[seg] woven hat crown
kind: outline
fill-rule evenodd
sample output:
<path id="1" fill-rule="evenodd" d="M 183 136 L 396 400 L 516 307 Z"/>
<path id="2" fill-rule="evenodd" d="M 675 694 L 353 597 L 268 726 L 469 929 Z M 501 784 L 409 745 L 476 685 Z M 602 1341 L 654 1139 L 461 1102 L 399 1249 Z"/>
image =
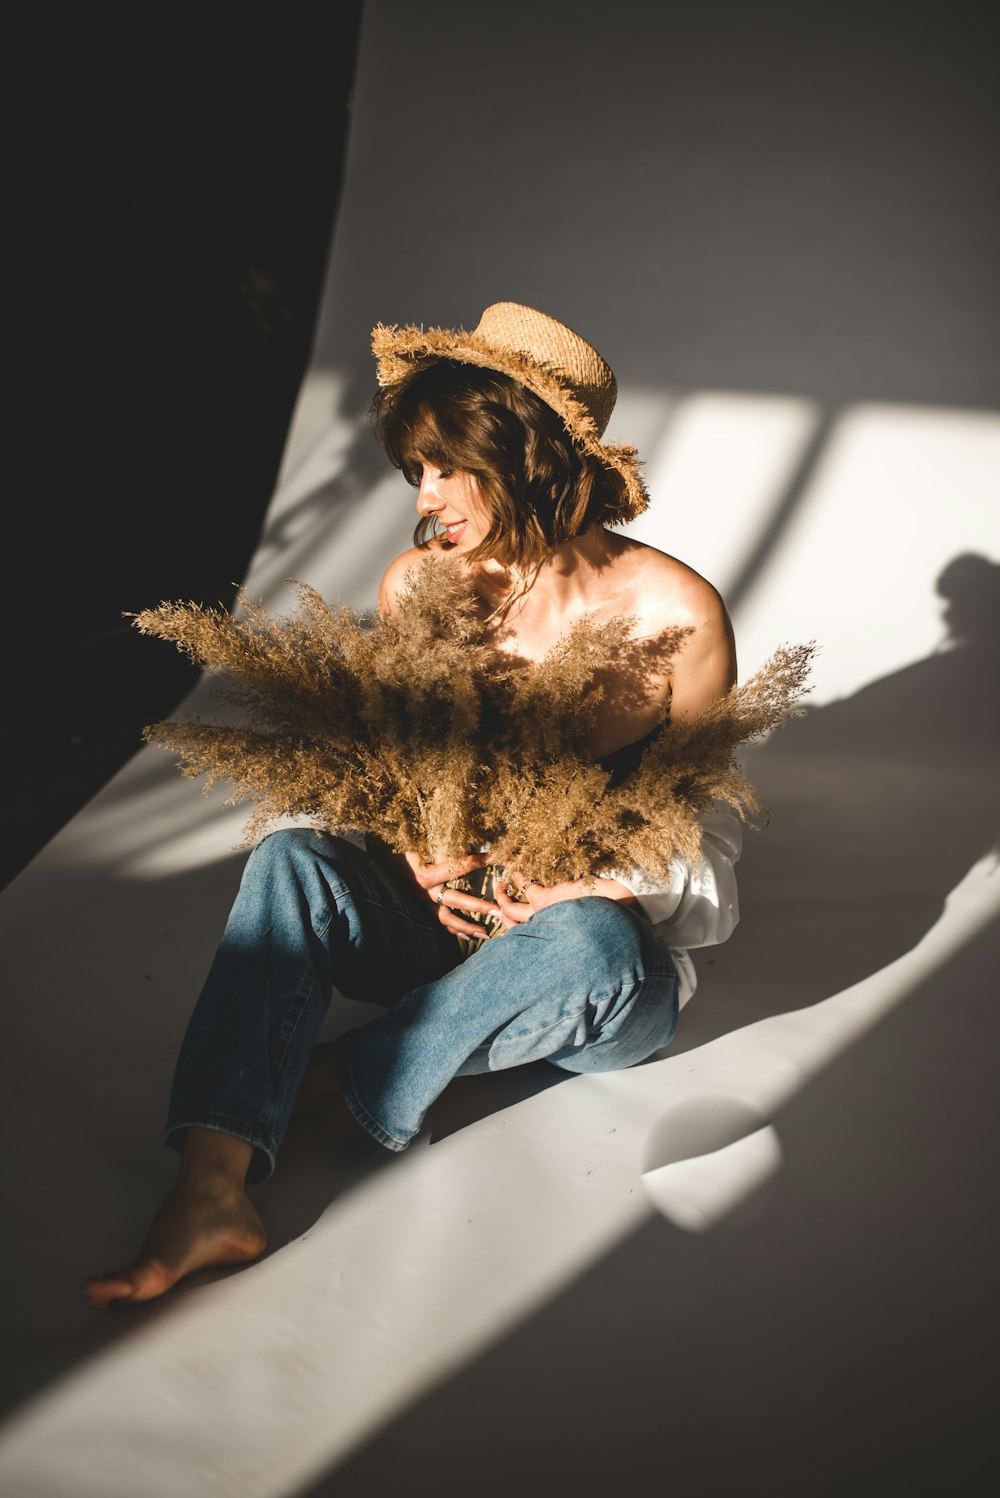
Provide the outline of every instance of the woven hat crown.
<path id="1" fill-rule="evenodd" d="M 617 384 L 613 371 L 594 347 L 566 325 L 532 308 L 512 302 L 498 302 L 486 308 L 472 334 L 497 349 L 526 355 L 537 364 L 542 365 L 569 387 L 593 419 L 595 436 L 600 437 L 606 428 L 617 398 Z"/>

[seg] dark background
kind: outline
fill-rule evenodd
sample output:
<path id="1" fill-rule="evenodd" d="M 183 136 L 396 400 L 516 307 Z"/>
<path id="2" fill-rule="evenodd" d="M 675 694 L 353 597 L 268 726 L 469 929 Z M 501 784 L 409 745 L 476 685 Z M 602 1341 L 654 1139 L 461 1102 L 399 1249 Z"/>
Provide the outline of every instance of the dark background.
<path id="1" fill-rule="evenodd" d="M 340 192 L 362 8 L 361 0 L 340 1 L 276 20 L 276 13 L 166 12 L 134 18 L 60 15 L 57 28 L 24 22 L 12 59 L 18 104 L 10 290 L 19 377 L 11 439 L 16 479 L 6 512 L 6 706 L 0 736 L 0 884 L 6 884 L 141 745 L 142 725 L 170 712 L 193 685 L 199 671 L 174 652 L 151 649 L 122 615 L 179 596 L 229 607 L 257 542 L 306 366 Z"/>

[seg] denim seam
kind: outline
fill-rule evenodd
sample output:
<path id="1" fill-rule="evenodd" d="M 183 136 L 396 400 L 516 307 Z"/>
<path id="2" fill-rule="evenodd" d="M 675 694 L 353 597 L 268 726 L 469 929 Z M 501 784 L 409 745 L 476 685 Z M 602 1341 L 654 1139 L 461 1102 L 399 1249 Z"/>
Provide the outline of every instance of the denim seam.
<path id="1" fill-rule="evenodd" d="M 567 1021 L 577 1019 L 587 1012 L 589 1002 L 583 1009 L 570 1013 L 563 1014 L 550 1023 L 527 1030 L 521 1030 L 512 1035 L 506 1040 L 501 1036 L 491 1043 L 486 1043 L 490 1052 L 494 1049 L 520 1042 L 528 1038 L 537 1036 L 556 1028 Z"/>
<path id="2" fill-rule="evenodd" d="M 272 1081 L 280 1072 L 299 1025 L 315 986 L 315 974 L 312 964 L 309 964 L 308 971 L 310 975 L 310 981 L 302 997 L 292 1024 L 288 1032 L 281 1053 L 272 1066 Z M 273 1095 L 269 1115 L 273 1115 Z"/>
<path id="3" fill-rule="evenodd" d="M 676 1002 L 677 984 L 676 974 L 645 974 L 635 985 L 637 991 L 634 997 L 637 1002 L 641 1000 L 648 985 L 654 984 L 661 978 L 667 978 L 669 987 L 662 997 L 673 998 Z M 625 1012 L 609 1022 L 607 1036 L 604 1029 L 595 1036 L 592 1043 L 596 1045 L 606 1040 L 612 1042 L 617 1038 L 618 1031 L 629 1017 Z M 676 1013 L 673 1020 L 676 1028 Z"/>
<path id="4" fill-rule="evenodd" d="M 592 1005 L 612 1002 L 619 997 L 627 982 L 621 981 L 616 988 L 599 996 L 591 996 L 581 1010 L 561 1015 L 551 1023 L 527 1030 L 520 1030 L 506 1039 L 502 1036 L 491 1042 L 484 1042 L 482 1046 L 475 1049 L 486 1049 L 491 1055 L 494 1049 L 501 1050 L 505 1046 L 513 1045 L 526 1039 L 543 1034 L 570 1020 L 580 1019 Z M 630 973 L 627 980 L 628 985 L 637 990 L 636 997 L 641 996 L 641 991 L 647 981 L 661 977 L 671 978 L 677 975 L 669 973 L 645 973 L 641 979 Z"/>

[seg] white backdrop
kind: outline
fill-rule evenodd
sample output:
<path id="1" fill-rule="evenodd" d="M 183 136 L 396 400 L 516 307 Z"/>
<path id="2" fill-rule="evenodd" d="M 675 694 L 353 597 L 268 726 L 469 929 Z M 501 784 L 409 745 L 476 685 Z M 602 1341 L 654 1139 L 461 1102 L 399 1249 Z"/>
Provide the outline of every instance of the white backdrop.
<path id="1" fill-rule="evenodd" d="M 457 1082 L 434 1109 L 432 1143 L 365 1174 L 329 1158 L 321 1136 L 299 1142 L 258 1197 L 273 1243 L 258 1265 L 198 1277 L 147 1308 L 100 1318 L 83 1301 L 81 1279 L 131 1253 L 174 1168 L 158 1138 L 174 1054 L 239 878 L 244 811 L 181 780 L 162 751 L 145 749 L 36 857 L 0 900 L 11 1002 L 3 1064 L 9 1156 L 6 1327 L 9 1414 L 0 1436 L 0 1476 L 10 1493 L 49 1495 L 384 1493 L 404 1483 L 439 1494 L 682 1490 L 702 1494 L 924 1490 L 983 1456 L 989 1398 L 996 1218 L 986 1180 L 991 1166 L 995 957 L 1000 444 L 988 247 L 979 209 L 985 171 L 983 74 L 971 38 L 900 30 L 890 11 L 805 24 L 778 4 L 701 16 L 632 3 L 486 7 L 373 0 L 366 6 L 345 191 L 309 371 L 247 587 L 273 611 L 291 605 L 291 577 L 353 606 L 371 605 L 383 567 L 410 539 L 413 495 L 376 452 L 364 416 L 373 381 L 367 334 L 376 320 L 473 325 L 488 301 L 522 299 L 578 327 L 616 368 L 621 393 L 608 438 L 638 443 L 655 501 L 631 532 L 703 570 L 731 602 L 744 678 L 783 640 L 820 644 L 809 712 L 746 758 L 772 809 L 769 828 L 749 838 L 741 869 L 743 921 L 729 944 L 699 960 L 700 986 L 667 1058 L 629 1074 L 557 1079 L 538 1071 Z M 330 1033 L 364 1014 L 337 1006 Z M 182 711 L 209 706 L 203 683 Z"/>

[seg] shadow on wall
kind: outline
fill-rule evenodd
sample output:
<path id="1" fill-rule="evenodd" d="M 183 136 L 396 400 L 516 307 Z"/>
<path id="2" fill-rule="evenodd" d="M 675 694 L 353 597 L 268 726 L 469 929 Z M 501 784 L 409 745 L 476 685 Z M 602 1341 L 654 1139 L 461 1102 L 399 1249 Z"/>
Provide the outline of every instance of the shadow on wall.
<path id="1" fill-rule="evenodd" d="M 393 471 L 370 431 L 366 410 L 363 418 L 355 413 L 347 424 L 351 436 L 333 471 L 318 483 L 309 482 L 299 491 L 293 478 L 288 484 L 289 496 L 276 510 L 266 525 L 247 585 L 250 593 L 268 596 L 289 579 L 312 580 L 322 593 L 336 591 L 338 603 L 348 603 L 345 587 L 330 588 L 325 577 L 316 574 L 317 559 L 327 558 L 337 568 L 345 551 L 352 559 L 351 580 L 357 579 L 352 596 L 358 607 L 374 603 L 379 578 L 386 563 L 386 516 L 374 512 L 373 501 L 378 483 Z M 352 521 L 359 517 L 363 505 L 365 518 L 364 547 L 359 547 L 359 537 L 346 534 Z M 394 498 L 395 508 L 409 517 L 405 486 L 401 480 Z M 331 432 L 338 431 L 339 412 L 330 413 Z"/>
<path id="2" fill-rule="evenodd" d="M 741 923 L 717 961 L 728 972 L 716 1004 L 692 1004 L 672 1051 L 689 1050 L 735 1028 L 818 1002 L 872 975 L 915 946 L 940 916 L 946 897 L 975 863 L 997 847 L 1000 800 L 997 766 L 1000 708 L 996 689 L 1000 643 L 1000 565 L 978 554 L 961 554 L 947 564 L 937 578 L 947 632 L 939 651 L 863 688 L 848 698 L 809 711 L 743 757 L 744 766 L 770 807 L 769 825 L 745 838 L 741 872 Z"/>

